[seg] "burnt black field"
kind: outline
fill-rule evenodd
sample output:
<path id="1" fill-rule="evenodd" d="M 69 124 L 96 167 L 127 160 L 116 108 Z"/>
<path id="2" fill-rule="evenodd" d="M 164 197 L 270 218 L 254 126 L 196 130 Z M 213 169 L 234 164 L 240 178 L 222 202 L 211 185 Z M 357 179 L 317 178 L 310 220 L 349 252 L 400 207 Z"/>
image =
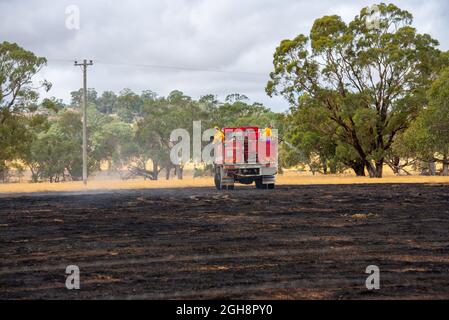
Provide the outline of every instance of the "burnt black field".
<path id="1" fill-rule="evenodd" d="M 281 186 L 274 190 L 261 190 L 243 187 L 221 192 L 208 188 L 161 189 L 107 192 L 12 195 L 0 195 L 0 299 L 216 299 L 449 299 L 449 185 L 383 185 Z M 378 265 L 381 273 L 381 290 L 368 291 L 365 286 L 367 265 Z M 65 289 L 65 267 L 76 264 L 80 268 L 81 290 Z"/>

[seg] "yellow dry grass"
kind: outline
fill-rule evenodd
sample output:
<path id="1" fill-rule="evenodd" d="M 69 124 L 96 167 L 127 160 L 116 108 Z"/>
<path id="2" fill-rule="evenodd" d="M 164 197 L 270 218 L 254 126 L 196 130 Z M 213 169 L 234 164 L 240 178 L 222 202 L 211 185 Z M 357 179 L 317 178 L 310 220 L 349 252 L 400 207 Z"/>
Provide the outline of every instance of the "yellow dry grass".
<path id="1" fill-rule="evenodd" d="M 153 181 L 140 179 L 124 181 L 118 180 L 97 180 L 89 181 L 88 185 L 85 187 L 82 182 L 47 183 L 12 183 L 0 184 L 0 193 L 20 193 L 43 192 L 74 192 L 88 190 L 108 190 L 129 189 L 174 188 L 201 187 L 214 187 L 212 177 L 204 177 L 198 178 L 186 177 L 182 180 L 178 180 L 174 178 L 168 180 L 162 179 L 157 181 Z M 407 183 L 449 184 L 449 177 L 399 176 L 388 175 L 381 179 L 371 179 L 367 177 L 357 177 L 350 175 L 336 175 L 328 176 L 318 175 L 314 176 L 309 173 L 287 172 L 282 175 L 277 175 L 277 185 L 314 185 L 337 184 L 370 184 Z"/>
<path id="2" fill-rule="evenodd" d="M 295 184 L 302 185 L 316 184 L 320 185 L 325 184 L 383 184 L 400 183 L 435 184 L 449 184 L 449 177 L 437 176 L 401 176 L 387 175 L 380 179 L 372 179 L 368 177 L 359 177 L 348 175 L 330 175 L 326 176 L 322 175 L 312 176 L 313 175 L 291 174 L 279 175 L 277 179 L 278 184 L 291 185 Z"/>

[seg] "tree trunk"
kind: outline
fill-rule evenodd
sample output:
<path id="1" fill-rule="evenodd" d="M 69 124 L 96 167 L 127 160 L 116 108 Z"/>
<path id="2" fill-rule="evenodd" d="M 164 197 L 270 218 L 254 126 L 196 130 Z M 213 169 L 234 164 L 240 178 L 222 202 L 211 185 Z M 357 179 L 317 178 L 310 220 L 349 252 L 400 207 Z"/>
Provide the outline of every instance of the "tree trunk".
<path id="1" fill-rule="evenodd" d="M 328 174 L 328 168 L 326 160 L 325 159 L 323 160 L 322 161 L 323 174 L 326 175 Z"/>
<path id="2" fill-rule="evenodd" d="M 394 174 L 394 175 L 399 176 L 401 175 L 401 168 L 393 165 L 392 165 L 390 166 L 389 166 L 392 170 Z"/>
<path id="3" fill-rule="evenodd" d="M 331 160 L 329 166 L 330 170 L 330 174 L 337 174 L 337 163 L 333 160 Z"/>
<path id="4" fill-rule="evenodd" d="M 370 178 L 374 178 L 375 176 L 375 169 L 370 165 L 368 165 L 367 168 L 368 173 Z"/>
<path id="5" fill-rule="evenodd" d="M 29 166 L 31 174 L 31 182 L 33 183 L 37 183 L 38 181 L 38 174 L 37 174 L 32 166 Z"/>
<path id="6" fill-rule="evenodd" d="M 383 170 L 384 160 L 383 158 L 380 160 L 376 161 L 375 168 L 375 178 L 382 178 L 383 174 Z"/>
<path id="7" fill-rule="evenodd" d="M 429 164 L 429 171 L 431 176 L 436 176 L 436 164 L 434 160 L 430 160 L 432 161 L 429 161 L 428 166 Z"/>
<path id="8" fill-rule="evenodd" d="M 395 175 L 400 176 L 401 174 L 400 158 L 396 156 L 394 156 L 390 158 L 387 160 L 388 167 L 389 166 Z"/>
<path id="9" fill-rule="evenodd" d="M 153 166 L 152 170 L 153 180 L 158 180 L 158 176 L 159 172 L 158 167 L 158 162 L 152 159 Z"/>
<path id="10" fill-rule="evenodd" d="M 374 165 L 369 161 L 367 159 L 365 163 L 369 173 L 370 178 L 382 178 L 384 162 L 384 159 L 380 159 L 382 160 L 377 160 Z"/>
<path id="11" fill-rule="evenodd" d="M 280 164 L 278 167 L 278 174 L 283 174 L 284 173 L 283 168 Z"/>
<path id="12" fill-rule="evenodd" d="M 3 183 L 5 183 L 6 171 L 7 171 L 6 162 L 7 161 L 1 160 L 0 163 L 0 179 L 1 179 Z"/>
<path id="13" fill-rule="evenodd" d="M 442 176 L 449 176 L 449 165 L 448 156 L 449 155 L 445 154 L 443 159 L 443 163 Z"/>
<path id="14" fill-rule="evenodd" d="M 176 167 L 176 174 L 179 180 L 182 180 L 183 178 L 183 166 L 180 165 Z"/>
<path id="15" fill-rule="evenodd" d="M 169 180 L 170 176 L 171 168 L 172 167 L 168 166 L 166 168 L 166 180 Z"/>
<path id="16" fill-rule="evenodd" d="M 313 176 L 315 176 L 315 171 L 313 167 L 313 165 L 309 164 L 308 163 L 309 168 L 312 173 Z"/>
<path id="17" fill-rule="evenodd" d="M 112 172 L 112 162 L 109 158 L 107 161 L 108 165 L 107 176 L 110 176 Z"/>
<path id="18" fill-rule="evenodd" d="M 350 166 L 355 173 L 357 177 L 362 177 L 366 176 L 365 171 L 365 166 L 364 162 L 360 160 L 353 161 Z"/>

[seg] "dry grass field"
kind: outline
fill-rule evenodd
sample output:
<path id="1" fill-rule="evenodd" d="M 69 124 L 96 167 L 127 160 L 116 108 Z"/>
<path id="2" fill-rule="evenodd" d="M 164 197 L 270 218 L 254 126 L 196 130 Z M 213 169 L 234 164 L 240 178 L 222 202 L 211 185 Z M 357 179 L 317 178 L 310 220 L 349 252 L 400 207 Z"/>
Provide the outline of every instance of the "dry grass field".
<path id="1" fill-rule="evenodd" d="M 182 180 L 172 178 L 166 181 L 163 177 L 156 181 L 145 180 L 140 178 L 132 180 L 123 181 L 118 179 L 91 179 L 86 187 L 80 181 L 74 182 L 52 183 L 47 182 L 41 183 L 27 183 L 29 182 L 0 184 L 0 193 L 20 193 L 43 192 L 77 192 L 85 190 L 120 190 L 169 188 L 214 187 L 212 177 L 206 177 L 194 178 L 187 176 Z M 449 184 L 449 177 L 445 177 L 437 176 L 433 177 L 421 176 L 395 176 L 388 173 L 383 179 L 371 179 L 367 177 L 356 177 L 352 175 L 316 175 L 314 176 L 309 173 L 299 173 L 291 171 L 277 176 L 277 185 L 301 185 L 366 184 L 388 184 L 392 183 L 397 184 L 416 184 L 425 183 L 430 184 Z"/>

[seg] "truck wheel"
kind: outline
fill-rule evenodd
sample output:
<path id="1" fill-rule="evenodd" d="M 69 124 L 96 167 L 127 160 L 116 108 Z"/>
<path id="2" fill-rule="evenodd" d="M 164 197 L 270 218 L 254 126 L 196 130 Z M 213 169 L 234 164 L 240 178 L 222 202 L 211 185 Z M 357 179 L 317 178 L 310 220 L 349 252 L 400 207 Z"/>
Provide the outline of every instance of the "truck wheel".
<path id="1" fill-rule="evenodd" d="M 263 187 L 262 181 L 260 180 L 255 180 L 256 188 L 258 189 L 262 189 Z"/>
<path id="2" fill-rule="evenodd" d="M 216 172 L 214 178 L 214 182 L 217 190 L 221 190 L 222 189 L 221 182 L 221 177 L 220 173 Z"/>
<path id="3" fill-rule="evenodd" d="M 268 185 L 268 189 L 275 189 L 275 184 L 268 184 L 267 187 Z"/>

